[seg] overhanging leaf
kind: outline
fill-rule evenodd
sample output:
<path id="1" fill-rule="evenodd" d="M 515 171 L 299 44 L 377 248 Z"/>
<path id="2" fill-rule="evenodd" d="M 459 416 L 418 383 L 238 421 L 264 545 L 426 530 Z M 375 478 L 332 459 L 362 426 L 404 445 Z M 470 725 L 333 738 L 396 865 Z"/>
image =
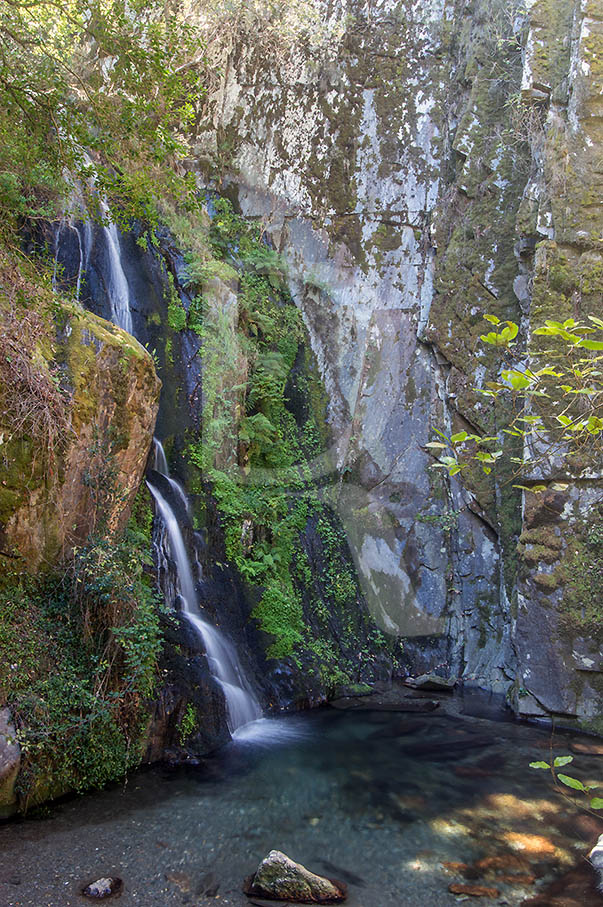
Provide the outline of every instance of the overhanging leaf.
<path id="1" fill-rule="evenodd" d="M 559 773 L 557 777 L 563 784 L 575 790 L 583 792 L 587 792 L 588 788 L 579 780 L 567 775 Z"/>

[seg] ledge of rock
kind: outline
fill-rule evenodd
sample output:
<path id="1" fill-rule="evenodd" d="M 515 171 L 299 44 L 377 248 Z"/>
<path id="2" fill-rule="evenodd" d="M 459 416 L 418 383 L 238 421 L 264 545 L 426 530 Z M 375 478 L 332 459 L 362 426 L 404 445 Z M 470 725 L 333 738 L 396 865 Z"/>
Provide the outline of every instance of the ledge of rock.
<path id="1" fill-rule="evenodd" d="M 450 691 L 455 687 L 457 681 L 455 677 L 445 678 L 435 674 L 428 673 L 412 678 L 408 678 L 403 682 L 408 686 L 417 689 L 431 690 Z"/>
<path id="2" fill-rule="evenodd" d="M 330 880 L 324 877 L 314 874 L 301 864 L 295 862 L 280 851 L 273 850 L 263 859 L 254 875 L 245 880 L 243 888 L 246 895 L 275 900 L 285 900 L 298 903 L 317 904 L 340 902 L 345 900 L 347 894 L 346 887 L 343 883 Z"/>

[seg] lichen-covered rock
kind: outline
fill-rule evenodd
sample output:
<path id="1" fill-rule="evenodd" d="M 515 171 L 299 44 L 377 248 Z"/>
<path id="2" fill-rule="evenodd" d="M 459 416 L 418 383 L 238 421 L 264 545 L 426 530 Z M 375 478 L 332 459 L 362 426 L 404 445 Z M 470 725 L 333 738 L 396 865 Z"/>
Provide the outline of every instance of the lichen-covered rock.
<path id="1" fill-rule="evenodd" d="M 254 875 L 245 881 L 244 890 L 246 894 L 277 900 L 286 900 L 301 903 L 331 903 L 345 900 L 346 890 L 343 884 L 312 873 L 301 864 L 295 862 L 280 851 L 273 850 L 263 859 Z"/>

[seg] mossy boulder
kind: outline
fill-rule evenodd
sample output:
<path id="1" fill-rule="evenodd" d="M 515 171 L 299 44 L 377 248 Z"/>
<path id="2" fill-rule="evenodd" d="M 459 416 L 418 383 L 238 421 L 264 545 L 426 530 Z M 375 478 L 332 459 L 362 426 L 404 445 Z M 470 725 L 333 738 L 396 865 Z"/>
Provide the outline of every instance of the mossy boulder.
<path id="1" fill-rule="evenodd" d="M 0 487 L 0 563 L 5 574 L 16 571 L 34 573 L 54 563 L 102 526 L 111 534 L 124 527 L 148 457 L 157 411 L 160 385 L 151 356 L 135 339 L 122 330 L 75 305 L 54 295 L 31 274 L 22 275 L 5 257 L 0 262 L 0 324 L 3 344 L 12 351 L 24 316 L 30 328 L 20 352 L 19 372 L 29 378 L 23 389 L 12 380 L 9 372 L 0 371 L 0 448 L 4 470 Z M 10 291 L 16 280 L 20 284 L 22 312 L 12 303 Z"/>
<path id="2" fill-rule="evenodd" d="M 300 903 L 333 903 L 345 900 L 346 892 L 344 885 L 313 873 L 301 864 L 295 862 L 280 851 L 273 850 L 263 859 L 254 875 L 245 881 L 244 890 L 246 894 L 277 900 L 285 900 Z"/>

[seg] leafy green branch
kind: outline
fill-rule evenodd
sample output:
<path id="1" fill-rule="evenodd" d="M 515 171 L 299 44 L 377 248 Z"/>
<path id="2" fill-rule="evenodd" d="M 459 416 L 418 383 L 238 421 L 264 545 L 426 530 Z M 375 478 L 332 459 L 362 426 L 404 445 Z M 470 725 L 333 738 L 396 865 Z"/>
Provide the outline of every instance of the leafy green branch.
<path id="1" fill-rule="evenodd" d="M 531 349 L 533 357 L 545 363 L 538 368 L 525 365 L 515 353 L 520 326 L 510 321 L 501 321 L 496 315 L 483 316 L 495 329 L 480 336 L 481 341 L 499 352 L 503 358 L 499 378 L 474 389 L 479 394 L 494 400 L 500 397 L 511 399 L 515 414 L 499 436 L 485 436 L 465 431 L 448 435 L 437 429 L 438 440 L 431 440 L 426 446 L 439 460 L 433 467 L 446 469 L 452 477 L 475 461 L 486 475 L 490 474 L 498 459 L 503 455 L 502 434 L 523 440 L 524 456 L 510 459 L 516 466 L 515 479 L 527 468 L 532 468 L 558 454 L 585 452 L 595 460 L 600 456 L 603 437 L 603 320 L 590 314 L 582 323 L 570 318 L 562 322 L 548 319 L 532 332 L 532 338 L 551 338 L 555 345 L 549 349 Z M 542 490 L 544 486 L 531 486 L 532 491 Z M 531 340 L 533 348 L 539 342 Z"/>
<path id="2" fill-rule="evenodd" d="M 536 761 L 530 763 L 530 768 L 540 770 L 550 770 L 557 789 L 563 793 L 563 789 L 559 788 L 558 781 L 566 787 L 589 796 L 592 790 L 599 787 L 599 785 L 586 785 L 577 778 L 556 771 L 556 769 L 564 767 L 573 762 L 573 756 L 569 755 L 555 757 L 551 763 L 544 761 Z M 591 797 L 589 804 L 590 809 L 597 810 L 603 809 L 603 797 Z"/>

